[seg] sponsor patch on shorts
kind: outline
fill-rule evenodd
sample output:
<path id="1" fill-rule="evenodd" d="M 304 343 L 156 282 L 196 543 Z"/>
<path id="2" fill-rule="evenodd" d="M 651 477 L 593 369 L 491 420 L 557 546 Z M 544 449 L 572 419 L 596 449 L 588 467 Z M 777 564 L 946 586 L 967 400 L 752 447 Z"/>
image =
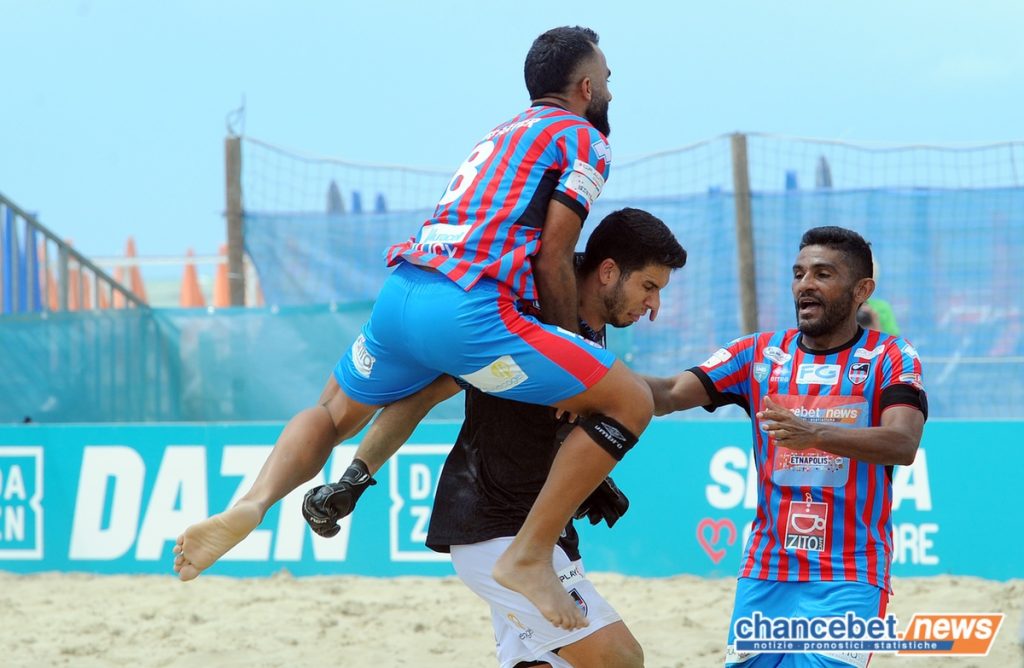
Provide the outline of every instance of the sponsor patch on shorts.
<path id="1" fill-rule="evenodd" d="M 364 336 L 360 334 L 352 345 L 352 356 L 353 364 L 357 373 L 365 378 L 369 378 L 376 360 L 374 356 L 370 354 L 366 348 L 366 341 Z"/>
<path id="2" fill-rule="evenodd" d="M 586 579 L 581 566 L 577 563 L 574 563 L 557 574 L 560 582 L 564 587 L 568 589 L 573 587 L 580 582 Z"/>
<path id="3" fill-rule="evenodd" d="M 498 358 L 486 366 L 474 372 L 460 376 L 462 379 L 484 392 L 495 394 L 514 388 L 527 380 L 528 376 L 514 360 L 510 355 L 505 355 Z"/>
<path id="4" fill-rule="evenodd" d="M 569 594 L 578 607 L 582 612 L 585 617 L 588 612 L 588 607 L 586 602 L 575 588 L 568 591 Z"/>

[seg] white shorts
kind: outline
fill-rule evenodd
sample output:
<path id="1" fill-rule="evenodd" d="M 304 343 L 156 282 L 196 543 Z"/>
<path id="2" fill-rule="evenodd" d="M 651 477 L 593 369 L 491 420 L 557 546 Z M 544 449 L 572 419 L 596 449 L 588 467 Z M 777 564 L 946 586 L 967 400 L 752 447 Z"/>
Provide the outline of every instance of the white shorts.
<path id="1" fill-rule="evenodd" d="M 590 623 L 587 627 L 571 631 L 558 628 L 549 623 L 530 601 L 520 594 L 498 584 L 492 577 L 492 570 L 497 560 L 512 542 L 513 537 L 502 537 L 474 544 L 451 546 L 451 559 L 457 575 L 468 587 L 490 605 L 496 642 L 497 659 L 501 668 L 511 668 L 521 661 L 547 661 L 555 668 L 567 668 L 571 665 L 551 651 L 583 639 L 604 627 L 622 619 L 585 576 L 581 561 L 571 562 L 563 550 L 556 545 L 553 555 L 553 566 L 566 590 L 583 611 Z"/>

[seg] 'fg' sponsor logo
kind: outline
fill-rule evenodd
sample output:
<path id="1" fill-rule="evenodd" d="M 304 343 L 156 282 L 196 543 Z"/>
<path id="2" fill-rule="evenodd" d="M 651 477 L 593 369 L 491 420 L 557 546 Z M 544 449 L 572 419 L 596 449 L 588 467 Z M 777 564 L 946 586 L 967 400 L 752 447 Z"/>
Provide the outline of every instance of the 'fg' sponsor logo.
<path id="1" fill-rule="evenodd" d="M 798 369 L 797 384 L 838 385 L 840 374 L 840 366 L 837 364 L 800 364 Z"/>
<path id="2" fill-rule="evenodd" d="M 0 447 L 0 559 L 14 559 L 37 560 L 43 558 L 43 510 L 41 504 L 43 493 L 43 452 L 40 446 L 17 446 L 13 447 Z"/>

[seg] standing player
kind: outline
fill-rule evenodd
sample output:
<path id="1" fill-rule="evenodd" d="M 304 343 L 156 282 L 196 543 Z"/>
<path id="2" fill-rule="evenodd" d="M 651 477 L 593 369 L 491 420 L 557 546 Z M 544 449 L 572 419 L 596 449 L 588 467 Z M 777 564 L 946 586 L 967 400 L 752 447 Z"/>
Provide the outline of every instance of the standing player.
<path id="1" fill-rule="evenodd" d="M 562 585 L 591 623 L 585 628 L 569 632 L 551 625 L 525 597 L 498 584 L 492 576 L 493 567 L 521 527 L 541 489 L 559 445 L 560 425 L 551 408 L 491 396 L 470 386 L 466 388 L 466 418 L 439 480 L 427 540 L 429 548 L 450 553 L 458 576 L 490 605 L 500 668 L 541 665 L 587 667 L 630 668 L 644 665 L 642 649 L 621 619 L 586 578 L 579 553 L 577 533 L 570 521 L 550 556 Z M 671 270 L 684 266 L 687 254 L 663 222 L 646 212 L 625 208 L 608 215 L 591 234 L 578 272 L 580 329 L 594 344 L 604 346 L 605 324 L 627 328 L 649 312 L 653 318 L 660 306 L 660 291 L 668 284 Z M 377 470 L 399 447 L 430 408 L 461 389 L 451 377 L 445 375 L 428 388 L 385 409 L 360 444 L 355 465 L 362 470 L 340 482 L 319 487 L 307 494 L 303 512 L 313 529 L 322 535 L 334 535 L 341 513 L 332 512 L 339 498 L 346 515 L 370 482 L 369 472 Z M 576 517 L 588 516 L 593 524 L 603 518 L 611 527 L 629 504 L 609 479 L 588 498 Z"/>
<path id="2" fill-rule="evenodd" d="M 914 347 L 901 338 L 857 326 L 857 311 L 874 290 L 870 246 L 857 233 L 838 227 L 818 227 L 805 232 L 793 270 L 792 292 L 796 308 L 798 329 L 759 333 L 739 338 L 712 355 L 706 362 L 671 379 L 648 379 L 654 391 L 657 415 L 704 405 L 708 411 L 730 403 L 742 405 L 752 417 L 755 459 L 758 472 L 758 507 L 739 577 L 727 651 L 726 666 L 865 666 L 869 655 L 849 653 L 795 655 L 777 654 L 738 654 L 734 648 L 734 620 L 759 610 L 766 617 L 831 617 L 853 612 L 863 618 L 884 614 L 890 590 L 892 468 L 913 463 L 927 415 L 926 396 L 921 383 L 921 365 Z"/>
<path id="3" fill-rule="evenodd" d="M 584 341 L 578 334 L 573 254 L 583 221 L 607 178 L 610 166 L 607 81 L 610 73 L 595 33 L 587 28 L 553 28 L 534 40 L 523 73 L 534 105 L 481 138 L 459 170 L 417 236 L 388 250 L 388 263 L 396 267 L 382 288 L 367 325 L 335 369 L 318 402 L 289 421 L 251 489 L 231 509 L 187 528 L 175 547 L 175 569 L 182 580 L 192 580 L 257 527 L 269 507 L 322 469 L 332 447 L 365 425 L 377 409 L 423 389 L 444 372 L 480 389 L 510 399 L 560 407 L 586 417 L 566 440 L 530 517 L 495 568 L 495 578 L 531 599 L 554 625 L 572 630 L 587 623 L 560 584 L 550 564 L 550 551 L 571 514 L 633 445 L 652 417 L 653 405 L 649 387 L 611 354 Z M 518 299 L 539 299 L 544 324 L 516 310 Z"/>

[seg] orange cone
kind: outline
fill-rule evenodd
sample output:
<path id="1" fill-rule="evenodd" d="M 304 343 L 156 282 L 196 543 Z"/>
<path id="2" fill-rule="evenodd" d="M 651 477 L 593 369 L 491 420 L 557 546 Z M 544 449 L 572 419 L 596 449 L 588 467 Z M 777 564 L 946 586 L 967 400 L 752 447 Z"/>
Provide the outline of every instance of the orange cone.
<path id="1" fill-rule="evenodd" d="M 81 269 L 77 262 L 73 259 L 69 259 L 68 264 L 68 284 L 67 288 L 68 294 L 68 302 L 67 306 L 69 311 L 76 311 L 80 309 L 80 295 Z M 65 242 L 69 247 L 73 247 L 73 240 L 65 238 Z"/>
<path id="2" fill-rule="evenodd" d="M 137 264 L 132 264 L 129 269 L 130 273 L 130 289 L 144 302 L 148 302 L 144 285 L 140 270 Z M 137 257 L 135 243 L 133 237 L 129 236 L 127 242 L 126 247 L 125 256 L 132 258 Z"/>
<path id="3" fill-rule="evenodd" d="M 213 294 L 213 305 L 217 308 L 223 308 L 231 306 L 227 258 L 227 244 L 220 246 L 219 254 L 223 257 L 223 261 L 218 264 L 215 276 Z"/>
<path id="4" fill-rule="evenodd" d="M 97 308 L 101 310 L 105 310 L 110 308 L 110 300 L 108 297 L 107 289 L 103 286 L 107 284 L 102 285 L 96 284 L 96 292 Z"/>
<path id="5" fill-rule="evenodd" d="M 205 300 L 199 285 L 197 272 L 193 262 L 190 260 L 185 264 L 181 287 L 179 304 L 185 308 L 198 308 L 205 307 Z M 189 248 L 186 255 L 190 258 L 194 256 L 193 248 Z"/>
<path id="6" fill-rule="evenodd" d="M 126 301 L 123 293 L 118 290 L 113 290 L 113 309 L 124 309 L 125 307 Z M 123 285 L 124 281 L 124 268 L 121 266 L 117 266 L 114 271 L 114 278 L 117 283 Z"/>
<path id="7" fill-rule="evenodd" d="M 46 244 L 43 244 L 38 251 L 38 261 L 40 273 L 40 280 L 44 281 L 46 288 L 46 293 L 43 297 L 46 310 L 57 311 L 59 307 L 59 300 L 56 280 L 52 270 L 48 262 Z"/>
<path id="8" fill-rule="evenodd" d="M 82 299 L 81 304 L 81 310 L 92 310 L 92 298 L 91 300 L 92 287 L 95 281 L 93 280 L 89 280 L 89 276 L 83 271 L 80 268 L 78 271 L 80 278 L 82 290 L 81 295 Z"/>

